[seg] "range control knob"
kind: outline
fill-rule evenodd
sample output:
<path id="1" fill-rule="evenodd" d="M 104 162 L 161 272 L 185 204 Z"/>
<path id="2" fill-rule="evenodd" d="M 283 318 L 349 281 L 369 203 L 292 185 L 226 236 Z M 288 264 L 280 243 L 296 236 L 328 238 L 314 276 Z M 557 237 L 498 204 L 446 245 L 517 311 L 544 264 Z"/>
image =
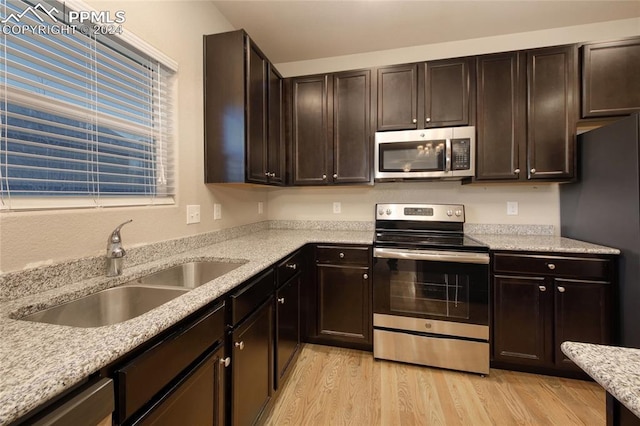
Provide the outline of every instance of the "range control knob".
<path id="1" fill-rule="evenodd" d="M 387 209 L 386 212 L 387 215 L 391 215 L 392 214 L 392 210 L 391 209 Z"/>
<path id="2" fill-rule="evenodd" d="M 453 214 L 453 210 L 449 210 L 451 209 L 447 210 L 446 215 L 447 213 L 447 216 L 451 217 L 454 213 Z"/>
<path id="3" fill-rule="evenodd" d="M 384 210 L 383 209 L 379 209 L 381 210 L 378 210 L 378 214 L 381 216 L 384 214 Z"/>
<path id="4" fill-rule="evenodd" d="M 460 217 L 462 214 L 462 210 L 459 209 L 455 211 L 455 215 L 458 217 Z"/>

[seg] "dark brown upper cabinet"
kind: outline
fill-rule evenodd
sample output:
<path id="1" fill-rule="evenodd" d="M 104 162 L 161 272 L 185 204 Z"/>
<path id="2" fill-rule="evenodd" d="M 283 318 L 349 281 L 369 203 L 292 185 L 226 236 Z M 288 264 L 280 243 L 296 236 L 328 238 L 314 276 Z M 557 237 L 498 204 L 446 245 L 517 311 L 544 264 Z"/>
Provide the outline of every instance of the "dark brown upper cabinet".
<path id="1" fill-rule="evenodd" d="M 371 70 L 362 70 L 323 75 L 292 78 L 290 82 L 291 104 L 292 184 L 299 185 L 355 184 L 371 182 L 371 137 L 372 133 L 371 118 Z"/>
<path id="2" fill-rule="evenodd" d="M 640 71 L 640 37 L 618 41 L 586 44 L 582 48 L 582 118 L 625 115 L 640 111 L 640 79 L 638 75 Z"/>
<path id="3" fill-rule="evenodd" d="M 285 152 L 282 128 L 282 78 L 258 47 L 243 30 L 204 36 L 204 43 L 205 183 L 245 182 L 281 185 L 285 183 Z"/>
<path id="4" fill-rule="evenodd" d="M 474 58 L 456 58 L 416 64 L 408 64 L 379 68 L 377 72 L 377 131 L 396 130 L 406 130 L 435 127 L 442 127 L 470 125 L 473 121 L 475 103 L 470 101 L 475 95 Z"/>
<path id="5" fill-rule="evenodd" d="M 548 181 L 564 181 L 572 179 L 575 173 L 575 131 L 578 114 L 577 109 L 578 85 L 577 48 L 573 46 L 556 47 L 478 56 L 477 61 L 477 163 L 476 180 L 513 181 L 543 180 Z"/>

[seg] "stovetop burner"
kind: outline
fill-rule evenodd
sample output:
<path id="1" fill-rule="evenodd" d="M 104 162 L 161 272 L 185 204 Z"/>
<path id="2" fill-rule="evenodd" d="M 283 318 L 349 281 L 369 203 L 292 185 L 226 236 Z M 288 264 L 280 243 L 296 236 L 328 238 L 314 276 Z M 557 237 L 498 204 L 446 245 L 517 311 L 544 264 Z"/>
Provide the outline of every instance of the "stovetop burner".
<path id="1" fill-rule="evenodd" d="M 488 252 L 488 247 L 476 240 L 464 234 L 464 205 L 414 204 L 377 204 L 376 209 L 376 229 L 374 242 L 376 247 L 391 247 L 413 249 L 433 249 Z"/>

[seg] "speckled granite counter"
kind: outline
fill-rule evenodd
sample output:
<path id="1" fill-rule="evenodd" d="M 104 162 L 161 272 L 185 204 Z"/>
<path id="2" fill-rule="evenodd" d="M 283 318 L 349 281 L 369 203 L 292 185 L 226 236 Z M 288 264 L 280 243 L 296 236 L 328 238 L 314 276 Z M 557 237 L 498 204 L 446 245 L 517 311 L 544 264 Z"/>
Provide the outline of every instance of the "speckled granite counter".
<path id="1" fill-rule="evenodd" d="M 620 254 L 620 250 L 562 237 L 545 235 L 520 235 L 498 234 L 470 234 L 471 237 L 489 246 L 490 250 L 532 251 L 545 252 L 571 253 L 594 254 Z"/>
<path id="2" fill-rule="evenodd" d="M 571 342 L 565 342 L 560 346 L 563 352 L 607 391 L 628 408 L 631 412 L 640 418 L 640 349 Z"/>
<path id="3" fill-rule="evenodd" d="M 0 411 L 0 426 L 12 422 L 133 349 L 187 316 L 309 242 L 371 244 L 373 236 L 372 231 L 298 230 L 263 230 L 258 232 L 125 269 L 124 274 L 116 278 L 96 277 L 13 300 L 0 303 Z M 119 284 L 176 264 L 205 259 L 227 260 L 245 260 L 244 265 L 159 307 L 133 319 L 114 325 L 96 328 L 79 328 L 22 321 L 15 318 Z"/>

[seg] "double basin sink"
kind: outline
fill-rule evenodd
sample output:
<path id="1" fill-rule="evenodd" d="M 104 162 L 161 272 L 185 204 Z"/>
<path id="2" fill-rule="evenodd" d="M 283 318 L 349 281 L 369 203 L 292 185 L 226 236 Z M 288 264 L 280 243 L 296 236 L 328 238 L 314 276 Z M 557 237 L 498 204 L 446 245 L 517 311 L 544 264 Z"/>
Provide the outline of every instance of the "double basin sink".
<path id="1" fill-rule="evenodd" d="M 181 264 L 131 281 L 115 287 L 100 291 L 84 297 L 25 316 L 22 320 L 79 327 L 97 327 L 115 324 L 137 317 L 193 289 L 225 274 L 244 264 L 236 262 L 202 261 Z"/>

